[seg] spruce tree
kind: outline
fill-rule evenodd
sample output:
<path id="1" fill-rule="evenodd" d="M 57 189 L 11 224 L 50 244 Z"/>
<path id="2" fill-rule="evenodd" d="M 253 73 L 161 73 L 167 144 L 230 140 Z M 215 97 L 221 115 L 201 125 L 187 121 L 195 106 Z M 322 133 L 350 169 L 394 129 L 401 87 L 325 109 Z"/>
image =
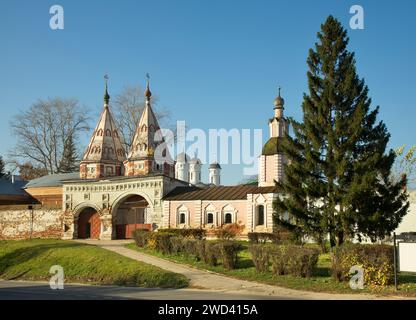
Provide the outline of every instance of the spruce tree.
<path id="1" fill-rule="evenodd" d="M 60 163 L 59 168 L 59 172 L 62 173 L 69 173 L 77 171 L 78 167 L 77 154 L 75 145 L 74 140 L 72 135 L 70 135 L 66 141 L 64 145 L 64 149 Z"/>
<path id="2" fill-rule="evenodd" d="M 5 170 L 5 164 L 3 160 L 2 156 L 0 156 L 0 178 L 4 177 L 6 175 Z"/>
<path id="3" fill-rule="evenodd" d="M 406 177 L 394 182 L 389 179 L 395 156 L 394 150 L 385 151 L 390 137 L 384 122 L 377 122 L 378 107 L 372 109 L 367 87 L 363 79 L 359 78 L 356 71 L 354 53 L 347 50 L 349 40 L 346 31 L 336 19 L 330 15 L 317 34 L 318 40 L 314 49 L 310 49 L 307 61 L 308 69 L 307 73 L 309 93 L 304 95 L 302 106 L 303 114 L 303 121 L 299 122 L 289 119 L 294 131 L 294 137 L 287 136 L 280 147 L 282 152 L 288 157 L 289 163 L 285 169 L 285 179 L 277 185 L 282 195 L 275 203 L 275 221 L 298 234 L 308 235 L 321 242 L 329 235 L 331 246 L 340 245 L 346 240 L 355 237 L 368 236 L 374 241 L 389 234 L 397 227 L 408 208 L 407 195 L 405 191 Z M 289 213 L 289 219 L 283 219 L 283 213 Z"/>

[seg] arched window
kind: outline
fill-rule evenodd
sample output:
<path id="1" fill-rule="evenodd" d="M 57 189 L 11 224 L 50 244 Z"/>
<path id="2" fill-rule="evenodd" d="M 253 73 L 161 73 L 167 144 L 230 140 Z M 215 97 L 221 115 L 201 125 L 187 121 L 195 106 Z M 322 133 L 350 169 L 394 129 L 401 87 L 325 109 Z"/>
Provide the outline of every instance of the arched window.
<path id="1" fill-rule="evenodd" d="M 207 224 L 213 224 L 214 222 L 214 214 L 210 212 L 211 213 L 207 213 Z"/>
<path id="2" fill-rule="evenodd" d="M 264 225 L 264 207 L 263 205 L 259 205 L 257 211 L 257 225 Z"/>
<path id="3" fill-rule="evenodd" d="M 232 223 L 232 214 L 230 213 L 226 213 L 224 219 L 225 217 L 224 222 L 225 224 L 229 224 Z"/>
<path id="4" fill-rule="evenodd" d="M 111 136 L 111 130 L 110 129 L 106 129 L 105 135 L 108 136 L 112 137 Z"/>
<path id="5" fill-rule="evenodd" d="M 184 227 L 184 226 L 189 224 L 189 210 L 186 206 L 182 204 L 177 210 L 177 225 L 180 226 Z"/>
<path id="6" fill-rule="evenodd" d="M 186 220 L 186 214 L 182 212 L 179 214 L 179 224 L 185 224 Z"/>

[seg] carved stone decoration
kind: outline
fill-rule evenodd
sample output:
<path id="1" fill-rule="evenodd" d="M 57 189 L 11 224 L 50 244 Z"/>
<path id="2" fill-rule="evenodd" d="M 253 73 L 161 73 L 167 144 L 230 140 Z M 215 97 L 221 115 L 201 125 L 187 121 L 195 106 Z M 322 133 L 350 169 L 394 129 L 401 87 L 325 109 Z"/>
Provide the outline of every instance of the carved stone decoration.
<path id="1" fill-rule="evenodd" d="M 107 212 L 101 215 L 100 216 L 102 227 L 100 238 L 102 240 L 111 240 L 112 238 L 112 226 L 113 224 L 112 217 L 111 213 L 107 211 Z"/>
<path id="2" fill-rule="evenodd" d="M 72 239 L 76 238 L 77 229 L 76 231 L 77 225 L 76 220 L 72 211 L 65 211 L 62 218 L 62 222 L 63 234 L 62 239 Z"/>

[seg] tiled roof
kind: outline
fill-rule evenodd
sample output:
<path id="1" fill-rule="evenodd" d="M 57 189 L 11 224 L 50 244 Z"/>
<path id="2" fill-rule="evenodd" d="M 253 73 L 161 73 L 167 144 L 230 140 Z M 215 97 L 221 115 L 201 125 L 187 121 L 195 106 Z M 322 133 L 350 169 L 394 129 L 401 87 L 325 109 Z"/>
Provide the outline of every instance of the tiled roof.
<path id="1" fill-rule="evenodd" d="M 23 189 L 24 185 L 28 182 L 18 180 L 13 183 L 8 179 L 0 179 L 0 195 L 18 195 L 27 196 L 27 194 Z"/>
<path id="2" fill-rule="evenodd" d="M 34 179 L 28 182 L 24 187 L 26 188 L 47 187 L 58 187 L 63 185 L 62 181 L 65 180 L 74 179 L 79 178 L 79 174 L 80 173 L 76 172 L 75 173 L 57 174 L 53 174 Z"/>
<path id="3" fill-rule="evenodd" d="M 236 186 L 211 186 L 206 188 L 190 187 L 177 187 L 169 193 L 162 199 L 167 200 L 243 200 L 247 198 L 247 194 L 270 193 L 276 192 L 275 187 L 261 187 L 246 185 L 238 185 Z"/>

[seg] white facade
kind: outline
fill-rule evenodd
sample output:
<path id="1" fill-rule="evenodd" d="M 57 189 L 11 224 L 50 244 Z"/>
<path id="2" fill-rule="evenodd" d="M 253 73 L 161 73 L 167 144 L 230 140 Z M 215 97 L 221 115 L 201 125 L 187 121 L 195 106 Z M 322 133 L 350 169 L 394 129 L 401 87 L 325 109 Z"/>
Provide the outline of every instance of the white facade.
<path id="1" fill-rule="evenodd" d="M 189 162 L 189 182 L 192 184 L 196 185 L 201 183 L 201 166 L 202 168 L 201 162 L 199 159 L 195 158 Z"/>
<path id="2" fill-rule="evenodd" d="M 214 184 L 212 185 L 219 186 L 221 183 L 221 167 L 216 163 L 212 164 L 211 163 L 209 170 L 209 184 Z"/>
<path id="3" fill-rule="evenodd" d="M 190 175 L 189 171 L 190 167 L 189 162 L 189 156 L 184 153 L 180 153 L 176 158 L 175 169 L 175 178 L 182 181 L 186 182 L 190 182 Z"/>

